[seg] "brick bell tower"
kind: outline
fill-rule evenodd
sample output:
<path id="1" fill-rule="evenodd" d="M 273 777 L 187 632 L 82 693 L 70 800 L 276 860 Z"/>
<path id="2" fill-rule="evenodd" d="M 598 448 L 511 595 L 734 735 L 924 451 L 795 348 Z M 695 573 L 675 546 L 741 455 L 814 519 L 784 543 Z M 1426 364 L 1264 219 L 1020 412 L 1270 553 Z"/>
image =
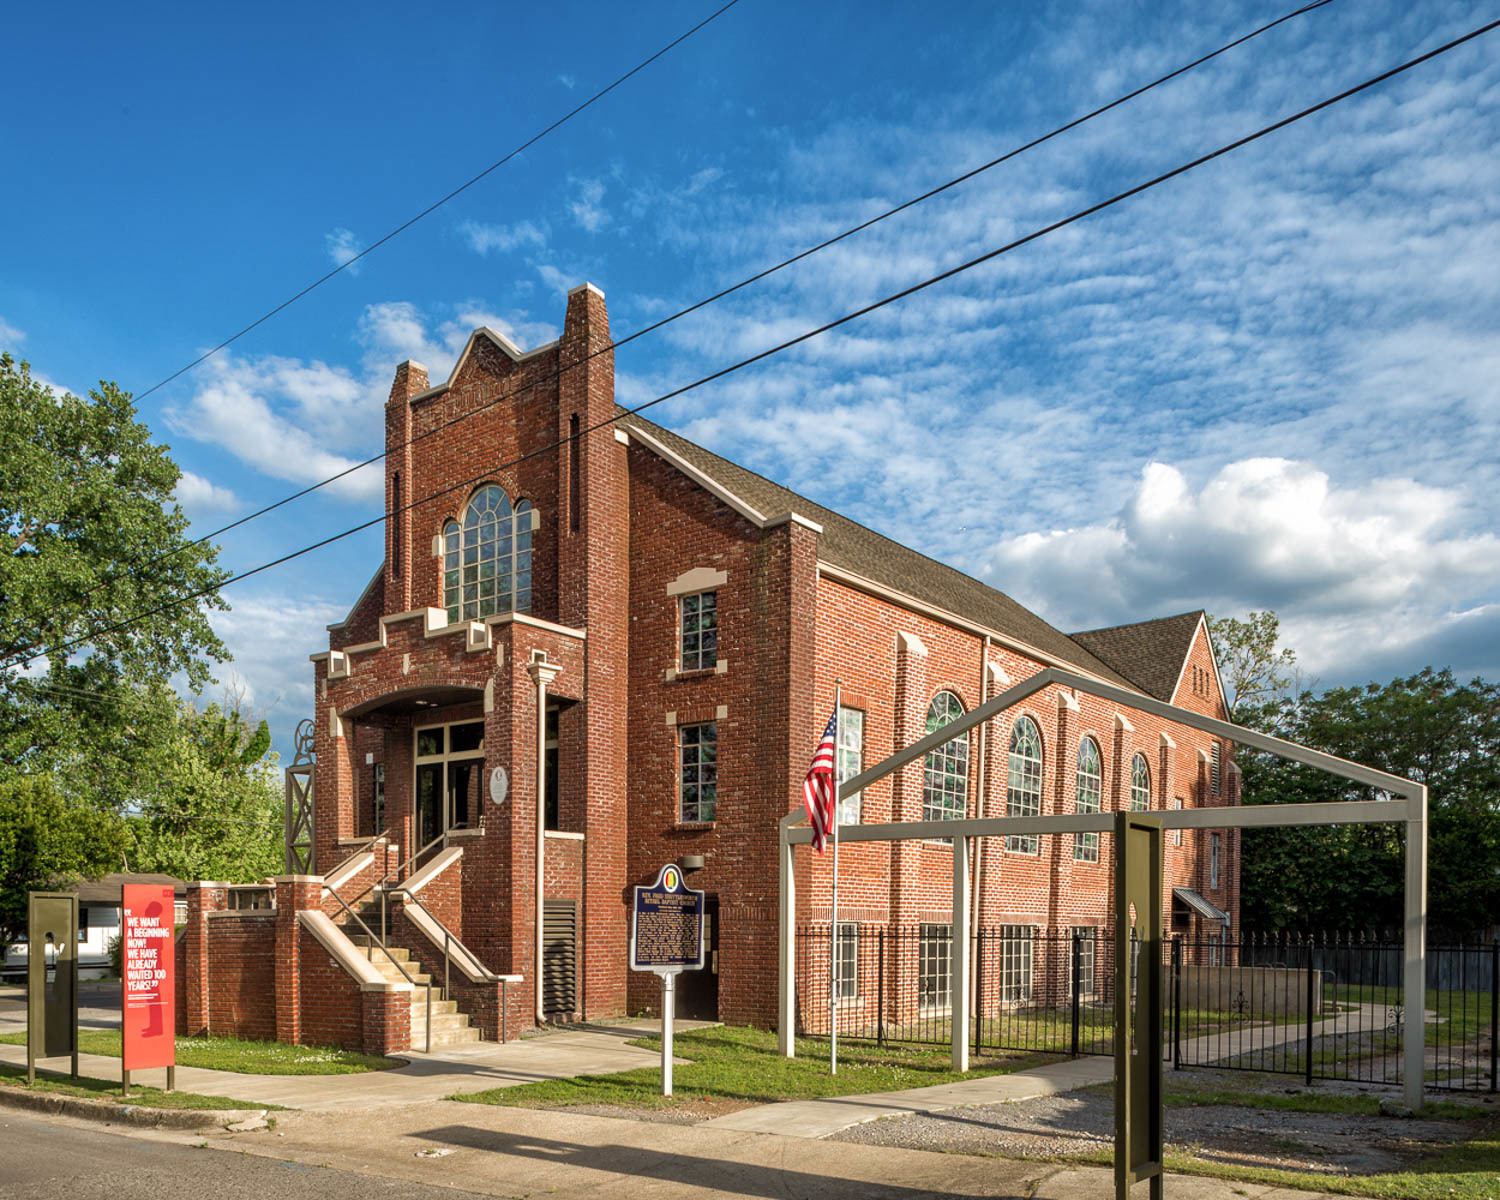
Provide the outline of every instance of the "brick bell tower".
<path id="1" fill-rule="evenodd" d="M 579 961 L 580 1006 L 586 1014 L 623 1012 L 626 1004 L 627 916 L 621 899 L 628 884 L 627 742 L 629 595 L 629 497 L 626 447 L 615 435 L 614 363 L 605 298 L 597 287 L 587 283 L 570 291 L 559 352 L 558 433 L 559 447 L 558 619 L 562 624 L 587 629 L 583 698 L 577 726 L 583 748 L 578 783 L 586 850 Z"/>

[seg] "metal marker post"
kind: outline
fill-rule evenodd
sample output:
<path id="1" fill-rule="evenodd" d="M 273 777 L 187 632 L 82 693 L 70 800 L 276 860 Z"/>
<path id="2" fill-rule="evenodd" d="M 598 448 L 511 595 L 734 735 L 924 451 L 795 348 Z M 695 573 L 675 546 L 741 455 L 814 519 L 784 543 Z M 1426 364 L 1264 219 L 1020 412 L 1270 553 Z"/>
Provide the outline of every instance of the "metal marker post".
<path id="1" fill-rule="evenodd" d="M 834 721 L 834 762 L 832 820 L 833 861 L 832 870 L 830 949 L 830 1075 L 837 1075 L 837 1039 L 839 980 L 838 908 L 840 800 L 838 778 L 838 759 L 840 735 L 839 714 L 841 703 L 841 681 L 836 681 Z"/>
<path id="2" fill-rule="evenodd" d="M 675 971 L 662 971 L 661 975 L 662 985 L 662 1019 L 661 1042 L 662 1064 L 662 1095 L 669 1098 L 673 1093 L 673 1033 L 675 1010 Z"/>

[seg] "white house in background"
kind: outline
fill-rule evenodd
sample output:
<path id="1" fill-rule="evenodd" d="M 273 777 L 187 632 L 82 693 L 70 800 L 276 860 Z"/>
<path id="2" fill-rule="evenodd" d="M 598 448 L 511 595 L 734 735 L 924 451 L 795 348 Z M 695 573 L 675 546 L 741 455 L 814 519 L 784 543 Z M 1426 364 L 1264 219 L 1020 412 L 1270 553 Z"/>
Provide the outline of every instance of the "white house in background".
<path id="1" fill-rule="evenodd" d="M 79 896 L 80 947 L 79 970 L 81 978 L 101 978 L 109 973 L 109 947 L 111 940 L 119 934 L 121 925 L 122 884 L 131 883 L 169 885 L 174 888 L 175 922 L 180 925 L 186 921 L 186 884 L 181 880 L 163 874 L 112 873 L 97 880 L 80 883 L 73 889 Z M 24 937 L 7 948 L 0 966 L 0 975 L 13 979 L 25 977 L 29 960 L 29 947 Z"/>

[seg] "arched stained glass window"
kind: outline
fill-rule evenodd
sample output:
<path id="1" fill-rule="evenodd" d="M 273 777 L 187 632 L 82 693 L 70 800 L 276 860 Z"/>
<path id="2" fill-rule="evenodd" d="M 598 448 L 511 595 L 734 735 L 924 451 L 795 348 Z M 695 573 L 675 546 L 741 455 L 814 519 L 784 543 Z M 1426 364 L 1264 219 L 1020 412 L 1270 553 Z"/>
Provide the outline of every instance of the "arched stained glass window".
<path id="1" fill-rule="evenodd" d="M 1100 812 L 1102 799 L 1102 758 L 1097 744 L 1092 737 L 1084 737 L 1079 744 L 1076 781 L 1076 811 L 1081 814 Z M 1094 832 L 1076 834 L 1074 841 L 1074 857 L 1076 861 L 1099 862 L 1100 834 Z"/>
<path id="2" fill-rule="evenodd" d="M 488 484 L 474 493 L 459 520 L 449 520 L 443 530 L 444 563 L 443 592 L 449 623 L 482 618 L 496 613 L 529 611 L 531 603 L 533 514 L 529 501 L 521 500 L 513 507 L 503 488 Z"/>
<path id="3" fill-rule="evenodd" d="M 966 733 L 926 754 L 923 797 L 923 820 L 963 819 L 966 815 L 969 742 Z M 935 696 L 930 705 L 925 730 L 931 733 L 950 723 L 965 711 L 957 695 L 943 690 Z"/>
<path id="4" fill-rule="evenodd" d="M 1149 810 L 1151 806 L 1151 788 L 1150 771 L 1145 756 L 1137 752 L 1132 758 L 1130 796 L 1132 809 L 1142 811 Z"/>
<path id="5" fill-rule="evenodd" d="M 1023 715 L 1014 722 L 1010 741 L 1007 798 L 1007 816 L 1038 816 L 1041 811 L 1043 754 L 1040 734 L 1034 721 Z M 1035 855 L 1039 848 L 1039 837 L 1034 834 L 1007 837 L 1007 850 Z"/>

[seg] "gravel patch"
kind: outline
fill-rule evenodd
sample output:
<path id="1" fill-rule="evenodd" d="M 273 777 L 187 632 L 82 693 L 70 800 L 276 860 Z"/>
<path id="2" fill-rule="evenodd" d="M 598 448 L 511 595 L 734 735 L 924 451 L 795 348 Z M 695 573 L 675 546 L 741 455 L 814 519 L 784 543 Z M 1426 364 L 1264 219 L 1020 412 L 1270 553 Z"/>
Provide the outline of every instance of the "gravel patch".
<path id="1" fill-rule="evenodd" d="M 1221 1164 L 1331 1173 L 1370 1173 L 1398 1169 L 1414 1157 L 1470 1135 L 1473 1125 L 1455 1121 L 1338 1114 L 1304 1113 L 1266 1109 L 1200 1105 L 1165 1109 L 1165 1137 L 1170 1149 Z M 1113 1097 L 1101 1092 L 1083 1091 L 1015 1103 L 965 1107 L 934 1114 L 891 1117 L 853 1127 L 829 1139 L 863 1144 L 1020 1158 L 1098 1157 L 1113 1150 Z"/>

